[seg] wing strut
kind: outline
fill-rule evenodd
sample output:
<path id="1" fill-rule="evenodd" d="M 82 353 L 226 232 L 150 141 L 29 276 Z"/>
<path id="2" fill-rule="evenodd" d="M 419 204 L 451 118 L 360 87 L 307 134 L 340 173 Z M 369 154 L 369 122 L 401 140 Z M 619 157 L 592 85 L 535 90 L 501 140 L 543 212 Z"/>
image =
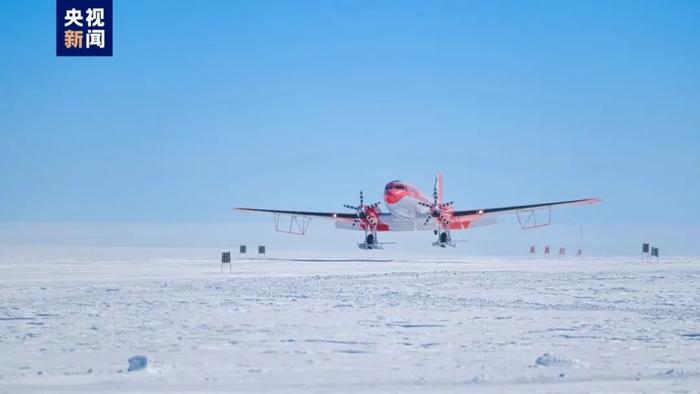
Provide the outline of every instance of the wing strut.
<path id="1" fill-rule="evenodd" d="M 293 214 L 291 215 L 283 215 L 279 213 L 273 213 L 275 225 L 275 229 L 277 232 L 290 234 L 301 235 L 305 234 L 310 224 L 311 218 L 307 216 Z M 287 226 L 287 219 L 285 218 L 290 218 Z M 281 217 L 284 216 L 284 219 Z"/>
<path id="2" fill-rule="evenodd" d="M 522 230 L 524 230 L 547 226 L 551 224 L 551 214 L 552 206 L 550 205 L 545 208 L 547 211 L 546 222 L 538 222 L 536 213 L 538 209 L 520 209 L 516 211 L 516 215 L 520 226 Z M 540 211 L 545 209 L 539 209 Z"/>

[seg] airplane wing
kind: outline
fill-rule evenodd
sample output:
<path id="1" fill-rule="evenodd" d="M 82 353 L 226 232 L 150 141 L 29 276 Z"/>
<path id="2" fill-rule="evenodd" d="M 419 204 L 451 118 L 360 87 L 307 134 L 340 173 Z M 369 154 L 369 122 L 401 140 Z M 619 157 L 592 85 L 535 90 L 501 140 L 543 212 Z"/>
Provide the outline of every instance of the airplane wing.
<path id="1" fill-rule="evenodd" d="M 589 198 L 585 199 L 562 201 L 524 205 L 504 207 L 478 209 L 457 211 L 452 211 L 452 217 L 467 218 L 471 218 L 475 219 L 486 216 L 491 216 L 512 213 L 516 213 L 520 211 L 528 211 L 547 208 L 564 205 L 584 205 L 597 203 L 601 200 L 594 198 Z"/>
<path id="2" fill-rule="evenodd" d="M 322 212 L 281 210 L 269 209 L 245 208 L 234 208 L 235 211 L 262 213 L 269 213 L 273 214 L 325 219 L 335 221 L 335 228 L 351 230 L 366 230 L 366 221 L 370 218 L 366 212 L 354 213 Z M 415 222 L 396 219 L 392 214 L 379 212 L 372 210 L 372 214 L 376 219 L 376 224 L 375 229 L 380 232 L 389 231 L 416 231 Z"/>
<path id="3" fill-rule="evenodd" d="M 234 210 L 239 211 L 256 212 L 277 214 L 286 215 L 293 215 L 322 218 L 331 220 L 348 221 L 346 220 L 352 221 L 358 218 L 357 213 L 346 213 L 324 212 L 298 211 L 280 210 L 268 209 L 246 208 L 234 208 Z"/>
<path id="4" fill-rule="evenodd" d="M 593 198 L 583 199 L 524 205 L 456 211 L 450 212 L 450 229 L 464 229 L 496 223 L 496 216 L 513 213 L 529 212 L 564 205 L 581 205 L 597 203 L 601 200 Z M 361 224 L 369 217 L 364 213 L 349 213 L 327 212 L 301 211 L 249 208 L 233 208 L 238 211 L 320 218 L 334 221 L 337 228 L 356 230 L 366 229 L 363 225 L 357 225 L 358 219 Z M 395 217 L 389 213 L 382 213 L 376 212 L 378 222 L 376 227 L 377 231 L 399 231 L 434 230 L 436 225 L 432 222 L 428 223 L 425 219 L 429 216 L 421 217 L 408 221 Z"/>

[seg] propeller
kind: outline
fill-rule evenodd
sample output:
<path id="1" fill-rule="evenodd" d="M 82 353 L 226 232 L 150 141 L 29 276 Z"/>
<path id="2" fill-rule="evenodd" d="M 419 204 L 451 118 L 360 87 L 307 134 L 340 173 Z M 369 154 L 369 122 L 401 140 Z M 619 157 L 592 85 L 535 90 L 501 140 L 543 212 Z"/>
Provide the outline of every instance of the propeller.
<path id="1" fill-rule="evenodd" d="M 353 222 L 352 226 L 354 226 L 362 220 L 366 220 L 370 228 L 374 228 L 376 224 L 376 220 L 373 215 L 368 215 L 368 211 L 376 209 L 380 204 L 380 201 L 369 205 L 364 205 L 364 198 L 363 193 L 364 192 L 360 191 L 360 201 L 359 205 L 355 206 L 347 204 L 344 204 L 343 207 L 357 211 L 356 212 L 357 218 Z"/>
<path id="2" fill-rule="evenodd" d="M 448 213 L 447 209 L 455 203 L 452 201 L 444 203 L 440 203 L 438 200 L 438 193 L 437 182 L 433 191 L 433 203 L 431 204 L 426 203 L 422 202 L 417 202 L 421 205 L 430 209 L 430 216 L 424 221 L 424 226 L 428 224 L 430 220 L 434 219 L 443 227 L 447 227 L 449 224 L 449 217 L 445 215 Z"/>

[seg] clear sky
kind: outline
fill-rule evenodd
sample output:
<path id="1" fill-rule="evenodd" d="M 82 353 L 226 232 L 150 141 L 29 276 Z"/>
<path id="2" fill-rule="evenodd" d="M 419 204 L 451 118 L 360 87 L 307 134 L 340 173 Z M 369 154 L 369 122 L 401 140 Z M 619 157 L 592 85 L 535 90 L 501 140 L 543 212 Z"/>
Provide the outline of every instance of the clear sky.
<path id="1" fill-rule="evenodd" d="M 110 58 L 56 58 L 55 53 L 55 1 L 0 1 L 0 221 L 237 221 L 230 209 L 236 205 L 295 209 L 340 210 L 343 203 L 354 203 L 361 188 L 369 200 L 379 200 L 386 181 L 403 178 L 429 191 L 435 171 L 444 172 L 446 197 L 466 209 L 594 196 L 604 199 L 604 204 L 564 214 L 568 224 L 700 227 L 700 1 L 473 2 L 469 1 L 114 1 L 114 56 Z"/>

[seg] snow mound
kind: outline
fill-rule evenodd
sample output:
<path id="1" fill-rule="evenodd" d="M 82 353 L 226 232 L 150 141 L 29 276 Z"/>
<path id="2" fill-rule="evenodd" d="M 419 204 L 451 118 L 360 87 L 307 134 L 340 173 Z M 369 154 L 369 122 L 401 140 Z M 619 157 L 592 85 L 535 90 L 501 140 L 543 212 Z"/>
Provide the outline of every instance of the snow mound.
<path id="1" fill-rule="evenodd" d="M 128 371 L 130 372 L 143 370 L 149 367 L 150 361 L 147 356 L 140 355 L 136 355 L 131 357 L 128 361 L 129 365 Z"/>
<path id="2" fill-rule="evenodd" d="M 535 364 L 546 367 L 585 367 L 585 364 L 576 359 L 570 358 L 562 358 L 553 356 L 548 353 L 544 353 L 535 360 Z"/>

